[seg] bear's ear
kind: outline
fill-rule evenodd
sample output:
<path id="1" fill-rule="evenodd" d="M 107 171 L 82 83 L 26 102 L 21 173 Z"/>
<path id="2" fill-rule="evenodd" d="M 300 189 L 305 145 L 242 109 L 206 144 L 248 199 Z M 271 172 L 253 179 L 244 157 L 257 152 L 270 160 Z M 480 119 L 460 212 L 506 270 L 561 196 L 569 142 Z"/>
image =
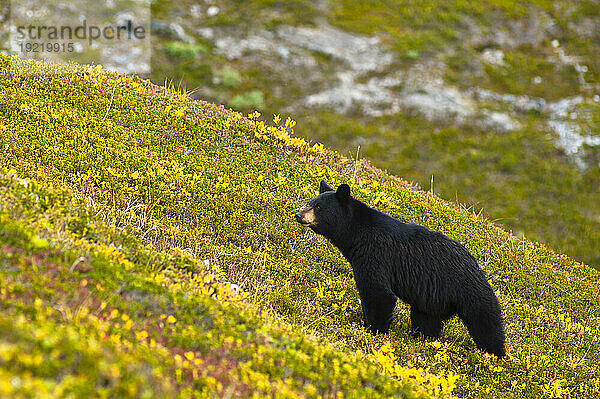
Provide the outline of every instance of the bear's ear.
<path id="1" fill-rule="evenodd" d="M 350 197 L 350 187 L 346 184 L 341 184 L 337 189 L 336 193 L 336 197 L 341 201 L 347 201 Z"/>
<path id="2" fill-rule="evenodd" d="M 320 181 L 319 192 L 320 194 L 329 191 L 334 191 L 334 189 L 327 185 L 324 180 L 322 180 Z"/>

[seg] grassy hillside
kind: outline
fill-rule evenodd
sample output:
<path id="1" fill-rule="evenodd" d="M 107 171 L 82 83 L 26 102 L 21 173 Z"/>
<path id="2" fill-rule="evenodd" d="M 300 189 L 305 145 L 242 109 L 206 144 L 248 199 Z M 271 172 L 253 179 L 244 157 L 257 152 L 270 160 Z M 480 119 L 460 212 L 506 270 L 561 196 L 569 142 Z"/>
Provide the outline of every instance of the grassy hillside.
<path id="1" fill-rule="evenodd" d="M 0 62 L 0 248 L 0 397 L 87 396 L 93 393 L 100 397 L 201 396 L 354 397 L 376 396 L 539 397 L 592 397 L 600 395 L 598 272 L 540 244 L 515 237 L 465 207 L 442 200 L 370 165 L 367 161 L 354 161 L 293 136 L 295 121 L 275 119 L 272 125 L 193 99 L 177 90 L 160 88 L 138 78 L 75 65 L 63 69 L 1 57 Z M 500 361 L 478 351 L 459 319 L 449 322 L 440 341 L 422 341 L 410 337 L 408 307 L 399 305 L 396 322 L 389 335 L 372 338 L 361 326 L 361 311 L 350 268 L 333 246 L 292 222 L 293 213 L 315 194 L 321 177 L 331 184 L 350 183 L 355 196 L 402 220 L 418 222 L 464 243 L 483 265 L 505 311 L 508 357 Z"/>
<path id="2" fill-rule="evenodd" d="M 299 136 L 321 142 L 345 155 L 359 153 L 376 165 L 428 189 L 433 175 L 435 192 L 447 200 L 457 200 L 483 210 L 484 214 L 518 235 L 533 238 L 599 269 L 600 263 L 600 194 L 597 177 L 600 172 L 600 146 L 584 145 L 574 155 L 557 143 L 560 137 L 550 124 L 557 116 L 541 105 L 581 97 L 584 103 L 572 105 L 561 118 L 584 136 L 596 136 L 600 128 L 600 102 L 593 97 L 600 95 L 600 14 L 597 0 L 555 2 L 534 0 L 516 2 L 508 0 L 434 2 L 398 0 L 360 1 L 322 1 L 222 0 L 205 5 L 189 0 L 173 3 L 160 0 L 153 2 L 153 19 L 178 25 L 194 43 L 184 43 L 182 38 L 157 34 L 153 36 L 152 80 L 160 85 L 168 78 L 196 91 L 196 97 L 231 106 L 246 113 L 259 107 L 267 119 L 283 110 L 301 123 L 295 131 Z M 369 103 L 387 95 L 400 102 L 411 96 L 432 93 L 433 99 L 460 92 L 459 103 L 472 111 L 474 116 L 461 119 L 437 106 L 434 118 L 424 116 L 421 104 L 394 111 L 389 102 Z M 331 27 L 369 40 L 376 39 L 380 54 L 359 54 L 358 61 L 380 64 L 369 71 L 355 71 L 342 49 L 354 50 L 352 43 L 330 51 Z M 307 98 L 339 87 L 349 73 L 353 80 L 334 99 L 349 102 L 343 110 L 325 101 L 317 106 L 306 106 Z M 507 118 L 513 127 L 507 130 L 481 122 L 491 113 Z M 322 32 L 307 43 L 302 35 L 290 36 L 294 27 Z M 365 94 L 359 90 L 388 79 L 396 82 Z M 175 45 L 189 49 L 185 56 L 170 50 Z M 389 114 L 382 116 L 370 114 L 368 106 Z M 473 94 L 483 90 L 497 96 L 488 98 Z M 209 6 L 217 6 L 218 14 L 208 13 Z M 511 101 L 499 100 L 503 95 L 513 96 Z M 452 97 L 443 105 L 456 106 Z M 524 97 L 534 105 L 522 106 Z M 191 51 L 200 43 L 202 51 Z"/>

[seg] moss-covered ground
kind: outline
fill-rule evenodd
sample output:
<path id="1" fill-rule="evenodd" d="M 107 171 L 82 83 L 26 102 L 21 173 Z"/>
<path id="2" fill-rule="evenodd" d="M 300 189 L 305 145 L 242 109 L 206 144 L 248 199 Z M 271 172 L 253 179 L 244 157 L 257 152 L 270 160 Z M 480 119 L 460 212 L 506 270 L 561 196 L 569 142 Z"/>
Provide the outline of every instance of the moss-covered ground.
<path id="1" fill-rule="evenodd" d="M 595 397 L 600 395 L 598 272 L 540 244 L 511 235 L 470 209 L 426 193 L 362 160 L 357 162 L 293 136 L 295 121 L 275 119 L 272 124 L 196 100 L 177 90 L 161 88 L 139 78 L 73 65 L 61 68 L 1 57 L 0 62 L 0 256 L 0 397 L 138 397 L 195 396 L 356 397 L 394 396 L 521 397 Z M 357 197 L 402 220 L 420 223 L 464 243 L 483 266 L 505 310 L 508 358 L 500 360 L 478 351 L 459 319 L 449 322 L 440 341 L 423 341 L 410 336 L 408 307 L 399 305 L 395 324 L 389 335 L 372 337 L 361 327 L 361 311 L 350 267 L 334 247 L 293 222 L 292 213 L 314 195 L 321 177 L 333 185 L 347 182 Z"/>

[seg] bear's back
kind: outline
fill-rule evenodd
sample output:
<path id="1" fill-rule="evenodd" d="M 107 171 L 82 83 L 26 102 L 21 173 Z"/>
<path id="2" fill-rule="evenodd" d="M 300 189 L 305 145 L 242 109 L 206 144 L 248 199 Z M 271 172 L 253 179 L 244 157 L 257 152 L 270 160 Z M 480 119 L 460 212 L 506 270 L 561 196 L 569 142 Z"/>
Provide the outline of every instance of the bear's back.
<path id="1" fill-rule="evenodd" d="M 415 223 L 404 223 L 385 215 L 388 219 L 380 219 L 376 228 L 379 233 L 371 235 L 373 239 L 383 241 L 388 249 L 393 249 L 394 253 L 384 265 L 380 265 L 383 273 L 388 276 L 392 289 L 400 299 L 412 304 L 417 303 L 426 308 L 431 306 L 443 308 L 462 294 L 456 287 L 463 287 L 465 282 L 479 286 L 487 285 L 487 281 L 475 258 L 463 245 L 440 232 L 434 231 Z M 379 252 L 385 245 L 374 245 L 374 250 Z"/>

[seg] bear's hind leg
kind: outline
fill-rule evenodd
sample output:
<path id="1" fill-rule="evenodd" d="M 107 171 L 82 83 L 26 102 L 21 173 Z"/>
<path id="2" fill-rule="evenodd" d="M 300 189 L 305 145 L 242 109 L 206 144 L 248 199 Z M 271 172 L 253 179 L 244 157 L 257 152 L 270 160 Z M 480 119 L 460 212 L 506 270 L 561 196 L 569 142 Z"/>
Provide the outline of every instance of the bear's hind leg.
<path id="1" fill-rule="evenodd" d="M 391 324 L 396 301 L 396 296 L 392 293 L 384 291 L 382 291 L 375 293 L 371 293 L 367 296 L 361 298 L 364 315 L 365 325 L 372 334 L 383 333 L 387 333 Z"/>
<path id="2" fill-rule="evenodd" d="M 438 338 L 441 334 L 442 329 L 443 325 L 443 319 L 435 316 L 429 315 L 419 311 L 413 307 L 411 307 L 411 327 L 414 333 L 418 335 L 421 334 L 428 338 Z"/>

